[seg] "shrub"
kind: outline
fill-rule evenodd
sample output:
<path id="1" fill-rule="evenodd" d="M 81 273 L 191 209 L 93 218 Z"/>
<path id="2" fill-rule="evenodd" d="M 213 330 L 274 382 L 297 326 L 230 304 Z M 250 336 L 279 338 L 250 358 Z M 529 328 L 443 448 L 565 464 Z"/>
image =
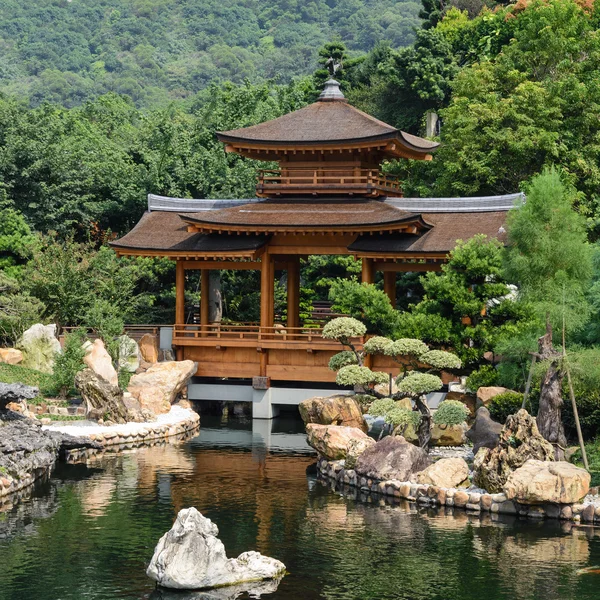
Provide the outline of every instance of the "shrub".
<path id="1" fill-rule="evenodd" d="M 433 423 L 440 425 L 457 425 L 463 423 L 469 415 L 469 410 L 466 405 L 459 401 L 453 400 L 446 400 L 440 404 L 433 417 Z"/>
<path id="2" fill-rule="evenodd" d="M 389 346 L 393 343 L 391 339 L 381 336 L 374 336 L 365 343 L 363 347 L 365 354 L 384 354 Z"/>
<path id="3" fill-rule="evenodd" d="M 386 349 L 385 353 L 390 356 L 413 355 L 411 356 L 419 357 L 429 351 L 428 346 L 420 340 L 408 338 L 401 338 L 391 343 Z"/>
<path id="4" fill-rule="evenodd" d="M 81 329 L 77 329 L 71 333 L 66 334 L 64 345 L 63 352 L 57 355 L 55 360 L 52 377 L 55 393 L 61 397 L 65 398 L 74 391 L 74 380 L 77 373 L 85 368 L 85 363 L 82 361 L 85 355 L 85 351 L 82 346 L 85 340 L 85 331 Z"/>
<path id="5" fill-rule="evenodd" d="M 356 319 L 349 317 L 339 317 L 328 322 L 323 329 L 322 336 L 323 338 L 336 340 L 343 344 L 348 344 L 350 338 L 363 336 L 367 332 L 365 325 Z"/>
<path id="6" fill-rule="evenodd" d="M 405 429 L 412 424 L 416 430 L 420 424 L 421 418 L 420 413 L 406 408 L 402 407 L 396 405 L 385 414 L 385 422 L 393 426 L 394 429 L 401 426 Z"/>
<path id="7" fill-rule="evenodd" d="M 390 398 L 376 399 L 371 405 L 369 409 L 369 414 L 373 416 L 384 416 L 390 411 L 396 408 L 396 402 Z"/>
<path id="8" fill-rule="evenodd" d="M 402 378 L 397 378 L 397 385 L 399 392 L 415 396 L 424 395 L 442 388 L 443 384 L 440 378 L 431 374 L 417 372 L 413 372 Z"/>
<path id="9" fill-rule="evenodd" d="M 467 379 L 466 387 L 473 392 L 475 392 L 481 387 L 488 387 L 497 385 L 499 380 L 499 373 L 492 365 L 483 365 L 477 370 L 472 372 Z"/>
<path id="10" fill-rule="evenodd" d="M 367 407 L 371 405 L 376 399 L 374 396 L 367 394 L 355 394 L 355 395 L 351 397 L 358 402 L 361 407 Z"/>
<path id="11" fill-rule="evenodd" d="M 508 391 L 493 397 L 488 407 L 491 417 L 495 420 L 501 423 L 505 423 L 508 416 L 517 412 L 521 408 L 523 400 L 523 393 Z"/>
<path id="12" fill-rule="evenodd" d="M 333 356 L 332 356 L 329 362 L 329 369 L 336 372 L 340 370 L 343 367 L 357 364 L 357 360 L 356 356 L 353 352 L 349 351 L 343 351 Z"/>
<path id="13" fill-rule="evenodd" d="M 389 376 L 385 373 L 372 371 L 367 367 L 355 365 L 348 365 L 340 369 L 337 374 L 336 380 L 336 384 L 345 386 L 364 385 L 384 383 L 388 382 Z"/>
<path id="14" fill-rule="evenodd" d="M 54 389 L 53 376 L 49 374 L 45 373 L 19 365 L 12 365 L 0 363 L 0 382 L 7 383 L 22 383 L 29 386 L 38 387 L 42 396 L 50 396 L 54 394 Z"/>
<path id="15" fill-rule="evenodd" d="M 438 370 L 449 369 L 459 369 L 462 364 L 460 359 L 452 353 L 439 350 L 430 350 L 420 356 L 420 361 Z"/>

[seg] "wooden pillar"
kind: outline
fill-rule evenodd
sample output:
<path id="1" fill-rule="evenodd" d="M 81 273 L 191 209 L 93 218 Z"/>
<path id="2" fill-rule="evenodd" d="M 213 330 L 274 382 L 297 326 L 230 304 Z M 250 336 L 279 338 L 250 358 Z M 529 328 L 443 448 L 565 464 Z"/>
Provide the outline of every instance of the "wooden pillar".
<path id="1" fill-rule="evenodd" d="M 176 265 L 176 299 L 175 322 L 176 325 L 183 325 L 185 322 L 185 272 L 183 262 L 177 260 Z"/>
<path id="2" fill-rule="evenodd" d="M 397 307 L 396 306 L 396 272 L 392 271 L 384 271 L 384 291 L 390 300 L 393 308 Z"/>
<path id="3" fill-rule="evenodd" d="M 299 316 L 300 290 L 300 263 L 298 258 L 297 258 L 288 262 L 287 279 L 287 323 L 288 327 L 300 327 Z"/>
<path id="4" fill-rule="evenodd" d="M 373 260 L 368 258 L 362 258 L 362 282 L 371 284 L 374 283 L 374 276 L 375 272 L 374 267 Z"/>
<path id="5" fill-rule="evenodd" d="M 200 322 L 201 326 L 207 326 L 209 323 L 209 297 L 210 293 L 209 290 L 210 284 L 209 286 L 210 271 L 207 269 L 201 269 L 201 280 L 200 311 Z M 204 327 L 201 327 L 201 333 L 206 333 Z"/>
<path id="6" fill-rule="evenodd" d="M 261 258 L 261 284 L 260 313 L 260 321 L 261 327 L 273 327 L 274 293 L 274 268 L 273 261 L 270 255 L 265 252 Z"/>

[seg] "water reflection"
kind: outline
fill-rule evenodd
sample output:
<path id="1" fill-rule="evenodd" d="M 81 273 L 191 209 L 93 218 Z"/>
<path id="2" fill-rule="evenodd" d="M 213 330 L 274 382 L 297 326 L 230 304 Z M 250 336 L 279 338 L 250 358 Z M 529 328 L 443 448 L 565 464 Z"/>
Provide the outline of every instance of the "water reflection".
<path id="1" fill-rule="evenodd" d="M 148 596 L 149 600 L 235 600 L 242 597 L 259 598 L 264 595 L 276 593 L 280 580 L 271 580 L 273 581 L 253 582 L 211 590 L 207 590 L 192 592 L 186 592 L 158 589 Z"/>
<path id="2" fill-rule="evenodd" d="M 600 563 L 600 539 L 594 529 L 553 522 L 522 521 L 517 518 L 471 515 L 463 511 L 420 509 L 405 501 L 388 501 L 377 496 L 363 495 L 350 488 L 336 490 L 310 474 L 314 459 L 298 421 L 282 421 L 265 428 L 265 422 L 204 420 L 200 434 L 188 442 L 138 449 L 121 455 L 100 454 L 79 465 L 62 465 L 50 481 L 37 489 L 35 496 L 0 515 L 0 600 L 142 600 L 199 600 L 259 597 L 287 600 L 392 600 L 590 600 L 599 598 L 596 575 L 577 576 L 577 570 Z M 283 561 L 289 572 L 276 589 L 271 582 L 240 588 L 181 594 L 156 590 L 144 573 L 157 541 L 171 526 L 177 510 L 193 505 L 217 524 L 229 557 L 253 549 Z"/>

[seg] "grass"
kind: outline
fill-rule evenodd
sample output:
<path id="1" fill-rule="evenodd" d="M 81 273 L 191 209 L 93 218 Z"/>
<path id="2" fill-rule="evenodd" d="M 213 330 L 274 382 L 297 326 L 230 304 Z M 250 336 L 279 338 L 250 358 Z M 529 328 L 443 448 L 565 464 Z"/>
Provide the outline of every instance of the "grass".
<path id="1" fill-rule="evenodd" d="M 68 415 L 42 414 L 44 415 L 37 415 L 41 418 L 48 418 L 53 421 L 57 421 L 61 422 L 66 421 L 78 421 L 85 420 L 85 416 Z"/>
<path id="2" fill-rule="evenodd" d="M 7 383 L 19 383 L 40 388 L 40 396 L 53 396 L 55 390 L 52 375 L 17 365 L 12 365 L 0 363 L 0 382 Z"/>
<path id="3" fill-rule="evenodd" d="M 586 442 L 585 447 L 588 460 L 589 468 L 591 475 L 591 486 L 600 486 L 600 437 L 597 437 L 595 440 Z M 573 462 L 578 466 L 583 468 L 582 456 L 580 450 L 578 450 L 573 457 Z"/>

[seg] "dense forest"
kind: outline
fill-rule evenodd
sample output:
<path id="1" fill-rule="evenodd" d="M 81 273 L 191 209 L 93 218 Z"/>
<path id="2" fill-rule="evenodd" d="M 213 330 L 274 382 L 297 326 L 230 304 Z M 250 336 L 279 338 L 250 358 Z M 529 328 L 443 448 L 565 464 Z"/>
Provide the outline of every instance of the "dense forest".
<path id="1" fill-rule="evenodd" d="M 309 74 L 314 67 L 318 48 L 336 36 L 355 53 L 365 52 L 384 41 L 395 47 L 408 46 L 414 39 L 414 30 L 419 24 L 419 4 L 413 0 L 271 0 L 267 2 L 259 0 L 38 0 L 34 2 L 2 0 L 0 4 L 0 89 L 28 98 L 33 106 L 47 100 L 71 107 L 105 92 L 127 94 L 139 107 L 163 104 L 170 100 L 188 97 L 213 82 L 276 79 L 286 82 L 293 76 Z"/>

